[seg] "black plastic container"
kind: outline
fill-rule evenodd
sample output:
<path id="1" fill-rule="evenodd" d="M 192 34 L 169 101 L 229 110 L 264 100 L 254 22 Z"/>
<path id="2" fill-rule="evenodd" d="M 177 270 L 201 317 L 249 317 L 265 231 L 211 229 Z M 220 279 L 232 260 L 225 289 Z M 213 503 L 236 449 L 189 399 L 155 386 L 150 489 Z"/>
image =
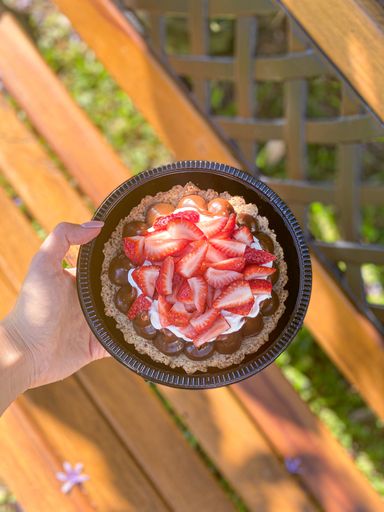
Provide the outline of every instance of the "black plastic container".
<path id="1" fill-rule="evenodd" d="M 192 389 L 212 388 L 231 384 L 252 376 L 274 361 L 281 352 L 286 349 L 302 324 L 310 298 L 312 273 L 309 254 L 302 231 L 297 221 L 285 203 L 266 185 L 248 174 L 227 165 L 205 161 L 180 161 L 144 172 L 123 183 L 108 196 L 95 213 L 94 219 L 104 221 L 105 225 L 97 239 L 81 247 L 77 267 L 77 285 L 81 306 L 92 331 L 103 346 L 120 362 L 147 380 L 171 386 Z M 103 247 L 122 218 L 147 195 L 154 195 L 160 191 L 167 191 L 175 185 L 185 185 L 190 180 L 201 189 L 211 188 L 218 192 L 228 191 L 232 195 L 240 195 L 248 202 L 257 204 L 260 214 L 268 218 L 270 227 L 275 230 L 279 242 L 283 248 L 289 279 L 286 287 L 289 293 L 286 303 L 286 309 L 268 340 L 256 353 L 248 355 L 240 364 L 224 369 L 212 368 L 208 371 L 189 375 L 181 368 L 173 369 L 137 352 L 132 344 L 126 343 L 121 332 L 116 328 L 114 319 L 106 316 L 101 295 L 101 282 L 100 277 L 103 258 Z"/>

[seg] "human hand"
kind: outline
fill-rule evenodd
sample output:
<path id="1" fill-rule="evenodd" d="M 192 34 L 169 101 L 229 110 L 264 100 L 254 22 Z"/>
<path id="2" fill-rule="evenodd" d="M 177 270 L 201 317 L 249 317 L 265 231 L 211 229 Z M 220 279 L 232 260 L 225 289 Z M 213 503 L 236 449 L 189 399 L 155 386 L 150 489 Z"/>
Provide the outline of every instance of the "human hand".
<path id="1" fill-rule="evenodd" d="M 13 388 L 21 392 L 27 389 L 60 380 L 70 375 L 85 365 L 108 354 L 92 334 L 82 313 L 76 290 L 74 269 L 63 269 L 62 262 L 70 246 L 87 243 L 98 235 L 104 223 L 92 221 L 81 225 L 66 223 L 59 224 L 43 243 L 40 249 L 33 259 L 14 308 L 3 321 L 1 327 L 7 338 L 6 345 L 22 358 L 22 376 L 17 373 L 10 374 L 12 379 L 20 379 L 23 383 L 14 383 Z"/>

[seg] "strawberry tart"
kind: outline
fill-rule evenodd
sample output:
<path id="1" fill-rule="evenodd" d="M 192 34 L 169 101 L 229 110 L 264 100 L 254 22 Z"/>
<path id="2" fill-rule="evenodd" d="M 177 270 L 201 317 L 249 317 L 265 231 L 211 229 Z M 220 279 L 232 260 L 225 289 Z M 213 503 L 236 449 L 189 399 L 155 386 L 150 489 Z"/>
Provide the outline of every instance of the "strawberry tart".
<path id="1" fill-rule="evenodd" d="M 114 318 L 126 341 L 134 345 L 137 351 L 150 356 L 153 360 L 174 367 L 182 367 L 188 374 L 206 370 L 210 367 L 224 368 L 241 362 L 247 354 L 255 353 L 267 340 L 285 309 L 287 274 L 283 251 L 277 236 L 269 226 L 268 219 L 259 215 L 257 205 L 246 203 L 242 197 L 232 196 L 226 192 L 219 194 L 213 190 L 201 190 L 192 183 L 143 198 L 119 224 L 105 245 L 101 279 L 106 314 Z"/>

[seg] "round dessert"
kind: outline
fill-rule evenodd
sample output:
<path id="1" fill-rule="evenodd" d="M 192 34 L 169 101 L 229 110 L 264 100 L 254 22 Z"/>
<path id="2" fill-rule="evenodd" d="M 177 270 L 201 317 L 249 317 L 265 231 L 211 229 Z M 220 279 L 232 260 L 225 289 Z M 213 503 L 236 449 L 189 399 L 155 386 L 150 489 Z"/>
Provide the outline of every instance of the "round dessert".
<path id="1" fill-rule="evenodd" d="M 143 199 L 119 224 L 105 245 L 101 279 L 106 314 L 114 318 L 126 341 L 133 344 L 138 351 L 148 355 L 155 361 L 174 367 L 181 367 L 190 374 L 213 367 L 224 368 L 240 362 L 248 354 L 256 352 L 272 332 L 285 309 L 287 272 L 283 251 L 273 230 L 269 228 L 268 219 L 259 215 L 256 204 L 246 204 L 242 197 L 232 196 L 227 192 L 219 194 L 212 190 L 201 190 L 191 183 Z"/>

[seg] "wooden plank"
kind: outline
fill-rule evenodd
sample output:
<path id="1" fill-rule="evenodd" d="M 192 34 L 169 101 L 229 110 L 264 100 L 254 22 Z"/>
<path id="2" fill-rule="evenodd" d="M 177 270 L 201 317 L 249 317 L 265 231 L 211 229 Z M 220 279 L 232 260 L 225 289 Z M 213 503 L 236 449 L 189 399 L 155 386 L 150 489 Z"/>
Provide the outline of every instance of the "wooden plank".
<path id="1" fill-rule="evenodd" d="M 44 137 L 83 189 L 87 184 L 88 194 L 96 203 L 101 201 L 109 190 L 113 189 L 130 176 L 130 172 L 86 115 L 71 98 L 65 88 L 43 60 L 29 39 L 22 30 L 12 15 L 5 13 L 0 16 L 0 73 L 4 84 L 25 111 L 36 128 Z"/>
<path id="2" fill-rule="evenodd" d="M 138 461 L 140 465 L 173 510 L 193 511 L 198 510 L 212 510 L 233 511 L 233 506 L 206 467 L 193 450 L 186 442 L 156 398 L 142 380 L 113 361 L 101 361 L 79 372 L 78 378 L 87 390 L 91 401 L 96 403 L 100 411 L 107 416 L 107 421 L 118 434 L 121 442 Z M 64 413 L 68 419 L 72 413 L 77 416 L 76 431 L 83 422 L 90 421 L 82 392 L 78 391 L 79 383 L 75 380 L 77 388 L 73 391 L 74 384 L 65 384 L 72 389 L 56 388 L 46 387 L 30 392 L 28 396 L 37 397 L 38 403 L 43 402 L 48 414 L 58 415 L 60 419 Z M 0 207 L 6 216 L 0 227 L 0 237 L 9 224 L 13 231 L 24 236 L 27 228 L 31 234 L 22 250 L 28 262 L 36 247 L 31 240 L 38 238 L 32 231 L 27 221 L 17 210 L 10 200 L 0 195 Z M 70 444 L 73 435 L 55 424 L 33 408 L 35 421 L 42 425 L 51 425 L 45 434 L 52 442 L 53 446 L 60 445 L 61 436 L 68 437 Z M 41 202 L 38 217 L 44 227 L 49 230 L 53 225 L 48 203 Z M 107 437 L 106 442 L 99 438 L 95 444 L 103 450 L 108 450 L 104 443 L 112 444 L 104 427 L 98 425 L 99 435 Z M 19 287 L 26 270 L 24 265 L 16 268 L 13 277 L 15 288 Z M 9 244 L 7 258 L 20 249 L 20 239 L 14 237 Z M 77 450 L 81 450 L 81 446 L 68 444 L 64 448 L 75 457 Z M 53 403 L 70 401 L 75 409 L 70 413 L 63 402 L 59 408 L 53 407 Z M 93 427 L 84 424 L 84 429 L 88 429 L 83 437 L 95 440 L 96 434 L 90 435 Z M 109 469 L 115 476 L 124 468 L 117 466 L 115 470 L 111 469 L 114 463 L 110 460 Z M 113 447 L 114 456 L 124 459 L 121 448 Z M 103 502 L 104 510 L 109 510 L 107 505 L 111 490 Z M 103 481 L 105 474 L 94 475 L 97 482 Z M 134 478 L 134 473 L 128 468 L 126 472 L 127 478 Z M 134 490 L 131 486 L 124 495 L 124 499 Z M 6 260 L 0 270 L 7 272 Z M 96 413 L 92 412 L 93 422 L 97 422 Z M 148 418 L 156 418 L 156 421 L 148 421 Z M 93 451 L 90 460 L 97 455 Z M 0 295 L 2 290 L 0 272 Z M 113 381 L 108 377 L 114 375 Z M 76 410 L 82 413 L 76 415 Z M 137 504 L 137 510 L 142 510 Z M 129 510 L 123 507 L 119 510 Z"/>
<path id="3" fill-rule="evenodd" d="M 13 187 L 23 199 L 31 213 L 37 218 L 42 203 L 44 203 L 46 211 L 49 211 L 50 223 L 54 225 L 64 220 L 70 222 L 86 221 L 91 217 L 91 213 L 74 190 L 69 186 L 67 181 L 36 137 L 19 119 L 15 111 L 0 91 L 0 168 Z"/>
<path id="4" fill-rule="evenodd" d="M 91 504 L 85 490 L 76 486 L 69 495 L 64 495 L 60 489 L 60 482 L 56 479 L 55 472 L 62 471 L 61 460 L 51 449 L 42 435 L 33 423 L 20 403 L 13 403 L 0 420 L 0 475 L 6 480 L 24 511 L 41 511 L 58 510 L 62 512 L 91 512 L 96 510 Z"/>
<path id="5" fill-rule="evenodd" d="M 79 374 L 79 378 L 100 409 L 106 416 L 111 425 L 151 479 L 166 497 L 171 509 L 183 511 L 210 510 L 226 511 L 233 510 L 233 506 L 219 487 L 212 475 L 193 449 L 189 446 L 167 412 L 142 379 L 134 376 L 114 360 L 97 362 L 83 369 Z M 260 490 L 258 484 L 255 488 L 255 493 Z"/>
<path id="6" fill-rule="evenodd" d="M 327 353 L 361 394 L 379 417 L 384 418 L 384 350 L 383 339 L 379 333 L 373 326 L 345 297 L 341 289 L 315 258 L 312 258 L 313 271 L 318 278 L 314 280 L 311 300 L 305 322 L 316 338 Z"/>
<path id="7" fill-rule="evenodd" d="M 228 149 L 213 130 L 210 124 L 202 119 L 198 128 L 192 114 L 193 108 L 183 93 L 173 85 L 170 77 L 151 54 L 142 38 L 129 24 L 109 0 L 84 0 L 80 11 L 72 0 L 55 0 L 56 4 L 70 19 L 80 34 L 95 51 L 108 69 L 112 73 L 157 130 L 169 130 L 169 133 L 177 132 L 177 136 L 167 143 L 171 143 L 177 157 L 181 158 L 185 156 L 185 140 L 200 140 L 203 134 L 207 141 L 215 139 L 215 155 L 217 160 L 227 162 Z M 380 398 L 374 374 L 384 374 L 383 358 L 379 332 L 364 318 L 358 314 L 347 298 L 337 286 L 329 287 L 327 276 L 314 255 L 312 256 L 314 269 L 314 290 L 327 290 L 333 294 L 327 296 L 328 308 L 323 313 L 324 297 L 319 293 L 314 293 L 311 300 L 310 314 L 306 322 L 320 343 L 331 354 L 339 354 L 335 360 L 346 377 L 353 378 L 353 382 L 373 409 L 380 417 L 384 419 L 384 393 Z M 342 346 L 349 337 L 353 325 L 356 332 L 365 333 L 358 343 L 368 349 L 358 351 L 362 358 L 357 358 L 351 353 L 347 365 Z M 174 119 L 164 115 L 163 109 L 170 110 L 183 118 L 183 124 L 176 124 Z M 341 305 L 349 315 L 346 321 L 341 322 L 335 313 Z M 195 147 L 191 158 L 208 158 L 203 148 Z M 162 91 L 163 97 L 156 97 L 156 101 L 150 101 L 153 84 L 156 84 L 156 92 Z M 138 68 L 143 87 L 138 88 L 135 79 Z M 147 92 L 146 101 L 143 102 L 142 90 Z M 168 98 L 172 98 L 173 106 L 169 107 Z M 376 368 L 375 372 L 371 371 L 374 360 Z M 241 167 L 240 162 L 235 162 L 236 166 Z M 317 311 L 322 311 L 322 316 L 318 315 Z M 329 348 L 336 343 L 336 348 Z M 339 333 L 336 339 L 335 332 Z"/>
<path id="8" fill-rule="evenodd" d="M 384 81 L 384 64 L 383 59 L 378 57 L 384 55 L 384 10 L 376 0 L 325 0 L 315 2 L 311 0 L 279 0 L 280 4 L 296 19 L 301 26 L 334 64 L 347 80 L 368 104 L 383 122 L 384 120 L 384 89 L 382 85 Z"/>
<path id="9" fill-rule="evenodd" d="M 133 100 L 136 106 L 150 122 L 166 146 L 176 154 L 178 159 L 205 159 L 222 161 L 234 166 L 236 162 L 229 150 L 213 131 L 206 128 L 207 122 L 183 93 L 172 77 L 168 75 L 130 23 L 109 0 L 83 0 L 81 9 L 71 0 L 55 0 L 56 4 L 71 21 L 74 27 L 93 50 L 119 84 Z"/>
<path id="10" fill-rule="evenodd" d="M 299 458 L 301 462 L 299 477 L 310 490 L 327 512 L 354 512 L 359 510 L 367 512 L 378 512 L 384 510 L 384 503 L 352 462 L 349 456 L 319 420 L 312 414 L 274 364 L 253 378 L 231 387 L 232 391 L 241 401 L 254 421 L 265 433 L 274 447 L 286 458 Z"/>
<path id="11" fill-rule="evenodd" d="M 228 388 L 222 388 L 215 390 L 192 392 L 173 388 L 161 387 L 160 391 L 169 401 L 196 437 L 204 450 L 252 511 L 271 510 L 284 510 L 284 512 L 310 511 L 316 509 L 309 499 L 273 453 L 268 442 L 235 399 L 231 394 Z M 280 492 L 275 492 L 277 484 Z"/>

